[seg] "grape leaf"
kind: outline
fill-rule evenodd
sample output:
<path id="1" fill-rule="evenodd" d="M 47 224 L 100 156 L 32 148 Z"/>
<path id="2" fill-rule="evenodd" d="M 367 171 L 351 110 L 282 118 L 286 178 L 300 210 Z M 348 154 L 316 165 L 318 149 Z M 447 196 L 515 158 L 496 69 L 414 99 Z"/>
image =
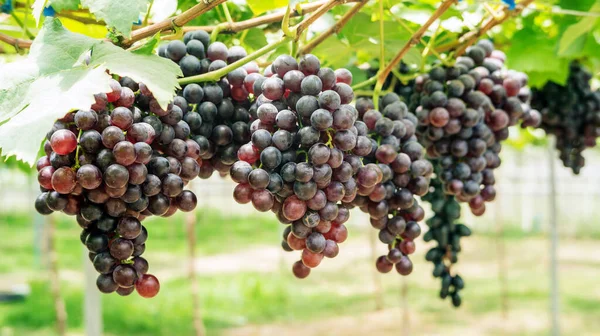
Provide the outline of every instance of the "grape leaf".
<path id="1" fill-rule="evenodd" d="M 284 0 L 247 0 L 247 4 L 255 15 L 258 15 L 270 10 L 287 6 L 290 1 Z"/>
<path id="2" fill-rule="evenodd" d="M 48 2 L 53 8 L 56 12 L 60 12 L 66 10 L 74 10 L 78 9 L 80 2 L 80 0 L 49 0 Z"/>
<path id="3" fill-rule="evenodd" d="M 70 32 L 64 28 L 58 19 L 48 18 L 33 43 L 27 59 L 0 66 L 0 148 L 4 157 L 14 156 L 18 159 L 33 165 L 39 148 L 39 142 L 35 137 L 41 137 L 51 127 L 54 120 L 63 116 L 71 110 L 89 108 L 94 101 L 93 95 L 100 92 L 110 92 L 109 84 L 111 77 L 106 71 L 124 76 L 128 76 L 135 80 L 144 82 L 153 93 L 161 106 L 165 107 L 172 99 L 177 83 L 177 76 L 181 76 L 181 71 L 175 63 L 154 55 L 128 52 L 109 43 Z M 89 66 L 81 61 L 92 51 Z"/>
<path id="4" fill-rule="evenodd" d="M 245 38 L 244 39 L 244 44 L 252 49 L 256 50 L 264 46 L 268 43 L 264 32 L 260 29 L 256 28 L 253 28 L 248 30 Z"/>
<path id="5" fill-rule="evenodd" d="M 567 55 L 569 48 L 576 44 L 582 49 L 585 42 L 585 35 L 593 29 L 600 20 L 596 17 L 591 16 L 582 18 L 579 22 L 569 26 L 564 32 L 559 42 L 559 55 Z M 596 12 L 600 11 L 600 3 L 598 3 L 589 10 L 592 12 Z M 580 43 L 576 43 L 579 41 Z M 571 49 L 571 53 L 573 52 Z"/>
<path id="6" fill-rule="evenodd" d="M 537 86 L 542 85 L 548 80 L 552 80 L 558 83 L 564 83 L 568 75 L 568 59 L 560 58 L 556 58 L 557 37 L 550 38 L 533 27 L 525 27 L 513 34 L 510 47 L 505 50 L 507 57 L 507 66 L 512 69 L 524 72 L 529 75 L 531 86 Z"/>
<path id="7" fill-rule="evenodd" d="M 126 1 L 120 0 L 82 0 L 83 7 L 89 8 L 90 12 L 94 14 L 97 18 L 105 21 L 109 27 L 113 27 L 120 33 L 125 36 L 129 36 L 131 32 L 133 23 L 138 21 L 140 17 L 140 13 L 144 12 L 148 9 L 149 0 L 130 0 Z"/>

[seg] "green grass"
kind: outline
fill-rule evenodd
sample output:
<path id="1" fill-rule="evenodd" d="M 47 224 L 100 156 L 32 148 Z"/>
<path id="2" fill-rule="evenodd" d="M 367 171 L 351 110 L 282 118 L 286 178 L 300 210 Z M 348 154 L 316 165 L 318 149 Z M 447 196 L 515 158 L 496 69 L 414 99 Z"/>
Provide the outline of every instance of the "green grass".
<path id="1" fill-rule="evenodd" d="M 327 260 L 304 281 L 297 280 L 289 273 L 290 264 L 285 262 L 267 271 L 240 271 L 227 273 L 201 272 L 198 278 L 204 323 L 210 335 L 219 335 L 239 327 L 254 325 L 290 324 L 298 328 L 320 323 L 330 324 L 329 318 L 345 316 L 361 319 L 376 311 L 373 290 L 373 262 L 369 256 L 343 260 L 354 252 L 341 245 L 340 260 Z M 499 319 L 502 304 L 496 256 L 496 236 L 476 235 L 464 240 L 464 249 L 456 269 L 466 281 L 466 289 L 461 293 L 464 305 L 456 311 L 449 302 L 438 299 L 439 281 L 430 276 L 432 265 L 423 260 L 424 242 L 419 242 L 413 274 L 405 279 L 408 286 L 407 303 L 418 322 L 412 324 L 413 334 L 436 334 L 453 335 L 468 332 L 495 335 L 516 334 L 523 335 L 542 335 L 548 333 L 547 320 L 543 321 L 543 329 L 530 330 L 523 326 L 510 323 L 524 313 L 543 320 L 547 317 L 549 304 L 548 243 L 544 237 L 523 235 L 506 241 L 506 260 L 507 294 L 511 319 L 482 329 L 468 330 L 471 325 L 480 325 L 492 318 Z M 134 295 L 124 298 L 114 295 L 102 296 L 104 328 L 107 335 L 193 335 L 191 292 L 188 279 L 183 277 L 187 264 L 185 232 L 182 217 L 175 216 L 169 220 L 149 221 L 151 270 L 164 274 L 176 268 L 171 279 L 161 281 L 161 294 L 150 301 Z M 54 311 L 51 293 L 43 272 L 35 271 L 33 251 L 33 232 L 30 220 L 25 216 L 1 216 L 0 224 L 6 237 L 0 241 L 0 273 L 20 279 L 29 278 L 33 293 L 24 301 L 0 305 L 0 334 L 44 336 L 54 335 Z M 583 335 L 600 328 L 600 288 L 597 280 L 600 276 L 599 260 L 593 257 L 596 243 L 590 240 L 563 240 L 560 247 L 577 253 L 566 254 L 560 262 L 560 284 L 563 325 L 568 334 Z M 253 245 L 278 246 L 281 225 L 263 216 L 225 216 L 213 211 L 203 211 L 204 217 L 197 226 L 198 251 L 204 255 L 244 250 Z M 69 268 L 72 272 L 63 272 L 62 292 L 67 307 L 69 330 L 75 333 L 83 333 L 83 278 L 80 271 L 84 257 L 78 238 L 79 229 L 71 218 L 58 218 L 57 245 L 62 270 Z M 384 289 L 383 301 L 385 309 L 392 312 L 390 319 L 401 321 L 400 298 L 401 294 L 400 277 L 395 274 L 379 275 Z M 349 244 L 367 244 L 368 239 L 362 230 L 354 230 Z M 373 322 L 373 334 L 388 336 L 398 334 L 380 329 L 380 322 Z M 241 253 L 235 257 L 249 263 L 254 262 Z M 21 274 L 26 267 L 30 274 Z M 342 324 L 330 328 L 344 328 Z"/>
<path id="2" fill-rule="evenodd" d="M 235 251 L 253 245 L 267 244 L 279 242 L 281 226 L 272 216 L 252 215 L 248 216 L 224 215 L 214 210 L 200 209 L 198 213 L 198 221 L 195 227 L 198 255 L 213 254 L 226 251 Z M 5 255 L 10 255 L 10 258 L 0 258 L 0 273 L 37 269 L 42 263 L 43 253 L 39 244 L 35 244 L 37 235 L 42 236 L 43 224 L 42 222 L 37 232 L 32 224 L 32 217 L 25 214 L 5 214 L 0 214 L 0 228 L 2 228 L 2 239 L 0 239 L 0 250 Z M 150 218 L 143 223 L 147 227 L 149 234 L 147 249 L 149 253 L 166 253 L 178 255 L 185 255 L 187 246 L 186 233 L 183 214 L 178 214 L 170 218 Z M 83 260 L 82 255 L 82 246 L 79 239 L 81 230 L 73 217 L 60 215 L 56 217 L 56 247 L 58 255 L 59 266 L 64 269 L 81 269 Z"/>

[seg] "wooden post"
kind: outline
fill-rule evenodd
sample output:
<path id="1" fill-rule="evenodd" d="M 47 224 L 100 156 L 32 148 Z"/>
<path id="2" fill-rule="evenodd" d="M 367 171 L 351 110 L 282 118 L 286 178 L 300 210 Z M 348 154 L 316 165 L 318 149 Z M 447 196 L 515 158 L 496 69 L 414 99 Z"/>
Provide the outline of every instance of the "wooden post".
<path id="1" fill-rule="evenodd" d="M 60 280 L 57 261 L 57 254 L 55 248 L 55 215 L 51 215 L 46 217 L 48 237 L 47 244 L 47 252 L 49 260 L 49 275 L 56 316 L 56 322 L 57 334 L 61 336 L 65 336 L 67 329 L 67 315 L 64 301 L 60 292 Z"/>
<path id="2" fill-rule="evenodd" d="M 560 318 L 559 313 L 560 307 L 558 287 L 558 258 L 557 254 L 558 250 L 558 239 L 557 216 L 556 183 L 555 158 L 555 152 L 554 147 L 555 139 L 552 137 L 548 137 L 548 154 L 549 176 L 550 195 L 549 208 L 550 240 L 550 277 L 551 327 L 552 325 L 551 334 L 554 336 L 560 335 Z"/>
<path id="3" fill-rule="evenodd" d="M 193 315 L 193 321 L 196 336 L 205 336 L 205 327 L 203 323 L 201 308 L 200 295 L 199 287 L 197 283 L 195 265 L 196 257 L 195 244 L 196 246 L 195 227 L 197 219 L 196 210 L 194 210 L 185 214 L 185 219 L 189 252 L 189 261 L 188 268 L 191 293 L 192 297 Z M 203 215 L 200 216 L 204 219 Z M 193 182 L 191 188 L 194 185 Z"/>
<path id="4" fill-rule="evenodd" d="M 373 281 L 375 289 L 374 295 L 375 303 L 375 307 L 377 311 L 383 309 L 383 304 L 382 287 L 381 276 L 374 266 L 373 269 Z M 378 259 L 376 244 L 377 246 L 377 231 L 369 227 L 369 233 L 371 253 L 371 258 L 374 263 Z"/>
<path id="5" fill-rule="evenodd" d="M 502 317 L 507 320 L 509 312 L 508 291 L 508 286 L 507 275 L 508 269 L 506 261 L 506 253 L 504 237 L 504 219 L 502 216 L 502 197 L 496 197 L 495 204 L 494 219 L 496 227 L 496 244 L 498 268 L 498 279 L 500 287 L 500 301 Z M 495 186 L 498 195 L 502 195 L 499 182 Z M 498 171 L 496 171 L 496 181 L 500 180 L 499 177 Z"/>
<path id="6" fill-rule="evenodd" d="M 96 285 L 96 281 L 98 274 L 89 260 L 87 248 L 83 247 L 84 277 L 84 313 L 85 335 L 88 336 L 101 336 L 103 331 L 102 306 L 101 295 Z"/>
<path id="7" fill-rule="evenodd" d="M 407 277 L 401 275 L 401 295 L 402 317 L 402 336 L 406 336 L 410 335 L 410 314 L 408 302 L 408 282 Z"/>

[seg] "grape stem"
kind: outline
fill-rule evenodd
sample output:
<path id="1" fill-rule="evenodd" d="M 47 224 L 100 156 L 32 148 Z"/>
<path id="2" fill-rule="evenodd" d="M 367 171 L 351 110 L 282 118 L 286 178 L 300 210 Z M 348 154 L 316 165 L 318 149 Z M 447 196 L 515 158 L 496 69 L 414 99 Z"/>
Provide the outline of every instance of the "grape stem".
<path id="1" fill-rule="evenodd" d="M 77 169 L 81 168 L 80 167 L 79 154 L 81 146 L 79 145 L 80 141 L 80 138 L 83 132 L 84 131 L 80 129 L 79 132 L 77 139 L 77 145 L 75 157 L 75 164 L 74 168 Z"/>
<path id="2" fill-rule="evenodd" d="M 222 9 L 223 7 L 224 14 L 228 23 L 232 24 L 233 22 L 233 20 L 228 8 L 227 4 L 226 2 L 222 4 Z"/>
<path id="3" fill-rule="evenodd" d="M 384 3 L 383 1 L 379 1 L 379 31 L 380 37 L 379 41 L 380 47 L 380 62 L 379 67 L 380 69 L 384 67 L 385 65 L 385 48 L 384 43 L 385 39 L 384 18 Z"/>
<path id="4" fill-rule="evenodd" d="M 316 47 L 332 35 L 339 33 L 342 28 L 348 23 L 350 19 L 360 11 L 368 2 L 367 0 L 362 0 L 355 5 L 331 27 L 324 32 L 320 33 L 316 38 L 312 39 L 309 43 L 305 45 L 298 51 L 297 55 L 301 55 L 309 53 Z"/>
<path id="5" fill-rule="evenodd" d="M 143 22 L 143 25 L 146 26 L 148 25 L 148 23 L 151 11 L 153 6 L 154 0 L 151 0 L 147 11 Z"/>
<path id="6" fill-rule="evenodd" d="M 159 32 L 170 30 L 174 27 L 181 27 L 195 18 L 203 14 L 209 10 L 227 1 L 228 0 L 207 0 L 202 2 L 201 2 L 180 14 L 172 18 L 168 18 L 164 20 L 134 31 L 131 37 L 122 41 L 121 46 L 127 47 L 135 42 L 145 38 L 150 37 Z"/>
<path id="7" fill-rule="evenodd" d="M 356 90 L 369 86 L 377 81 L 377 76 L 374 76 L 362 82 L 356 84 L 351 87 L 353 88 L 351 89 Z"/>
<path id="8" fill-rule="evenodd" d="M 326 131 L 327 137 L 328 135 L 328 140 L 326 144 L 328 147 L 332 148 L 334 147 L 333 142 L 333 138 L 330 132 L 331 131 L 333 131 L 333 129 L 329 129 Z"/>
<path id="9" fill-rule="evenodd" d="M 284 37 L 278 41 L 269 44 L 258 50 L 235 62 L 225 67 L 218 70 L 199 75 L 181 78 L 179 80 L 179 85 L 184 85 L 192 83 L 197 83 L 211 81 L 217 81 L 228 73 L 250 62 L 255 60 L 291 40 L 289 37 Z"/>

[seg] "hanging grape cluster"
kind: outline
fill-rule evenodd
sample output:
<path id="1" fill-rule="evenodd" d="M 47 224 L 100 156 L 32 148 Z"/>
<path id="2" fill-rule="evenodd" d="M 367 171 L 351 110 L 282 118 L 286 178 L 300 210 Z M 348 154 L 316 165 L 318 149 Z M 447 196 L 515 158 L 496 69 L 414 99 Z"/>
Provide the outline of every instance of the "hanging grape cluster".
<path id="1" fill-rule="evenodd" d="M 196 196 L 190 190 L 184 190 L 184 184 L 196 177 L 199 169 L 197 145 L 193 146 L 185 132 L 175 131 L 174 127 L 186 128 L 175 121 L 187 108 L 187 103 L 180 101 L 170 104 L 166 110 L 162 109 L 144 84 L 138 84 L 126 77 L 119 82 L 112 79 L 110 92 L 95 95 L 96 103 L 88 110 L 81 110 L 70 113 L 56 122 L 48 133 L 44 149 L 46 154 L 37 161 L 38 179 L 42 192 L 35 202 L 36 210 L 45 216 L 59 210 L 68 215 L 75 216 L 82 229 L 81 242 L 89 249 L 89 256 L 95 268 L 100 274 L 97 280 L 98 289 L 104 293 L 116 292 L 123 296 L 131 294 L 136 289 L 142 297 L 154 297 L 159 291 L 158 279 L 148 273 L 149 263 L 141 256 L 145 251 L 148 232 L 141 222 L 148 216 L 170 216 L 178 210 L 193 211 L 197 202 Z M 172 131 L 167 134 L 163 131 L 168 128 Z"/>
<path id="2" fill-rule="evenodd" d="M 527 75 L 504 69 L 505 56 L 501 51 L 495 50 L 491 42 L 483 39 L 475 46 L 469 48 L 466 56 L 458 58 L 455 67 L 435 67 L 427 74 L 416 79 L 414 96 L 410 99 L 419 99 L 419 105 L 415 111 L 419 121 L 418 133 L 420 142 L 426 146 L 429 157 L 438 159 L 442 170 L 438 177 L 442 181 L 445 192 L 456 197 L 459 202 L 467 202 L 475 215 L 482 215 L 485 211 L 485 203 L 494 200 L 496 196 L 494 170 L 500 166 L 501 142 L 508 138 L 508 127 L 522 120 L 526 125 L 536 126 L 541 119 L 539 112 L 531 109 L 527 103 L 530 98 L 530 92 L 527 86 Z"/>
<path id="3" fill-rule="evenodd" d="M 283 235 L 282 248 L 287 251 L 302 251 L 300 260 L 291 267 L 297 278 L 307 278 L 311 269 L 318 266 L 324 257 L 333 258 L 340 252 L 338 245 L 347 239 L 347 230 L 344 224 L 349 218 L 349 209 L 342 205 L 342 201 L 349 202 L 356 196 L 357 188 L 355 177 L 361 166 L 360 158 L 350 153 L 357 146 L 357 139 L 365 129 L 357 126 L 358 112 L 350 104 L 354 97 L 351 87 L 352 75 L 347 69 L 335 70 L 321 66 L 320 59 L 308 53 L 298 60 L 288 55 L 279 55 L 263 75 L 249 73 L 242 82 L 244 91 L 256 98 L 251 108 L 253 120 L 250 128 L 251 140 L 239 148 L 237 162 L 231 167 L 231 178 L 238 183 L 233 193 L 234 199 L 241 204 L 251 203 L 257 211 L 273 211 L 281 223 L 287 225 Z"/>
<path id="4" fill-rule="evenodd" d="M 216 83 L 186 85 L 166 108 L 162 109 L 145 85 L 124 77 L 118 82 L 113 80 L 110 93 L 96 95 L 96 102 L 90 109 L 70 113 L 56 123 L 48 134 L 45 146 L 46 155 L 38 160 L 39 181 L 43 191 L 36 201 L 36 209 L 43 214 L 59 211 L 75 216 L 82 229 L 81 240 L 90 251 L 90 258 L 100 275 L 97 281 L 98 288 L 104 293 L 116 292 L 121 295 L 129 295 L 136 289 L 143 297 L 152 297 L 159 292 L 159 281 L 148 273 L 148 262 L 142 257 L 148 233 L 141 221 L 151 215 L 167 217 L 173 215 L 177 210 L 192 211 L 197 203 L 196 195 L 183 187 L 195 177 L 208 178 L 216 170 L 226 175 L 236 159 L 239 145 L 249 140 L 249 102 L 246 97 L 234 96 L 236 91 L 225 78 Z M 227 48 L 221 43 L 210 44 L 207 32 L 197 31 L 186 34 L 185 42 L 173 41 L 159 49 L 159 54 L 177 62 L 185 75 L 194 75 L 216 70 L 245 56 L 246 52 L 240 47 Z M 243 71 L 258 71 L 256 64 L 248 64 Z"/>
<path id="5" fill-rule="evenodd" d="M 417 141 L 415 134 L 417 119 L 395 93 L 385 95 L 379 104 L 383 112 L 375 111 L 373 103 L 370 99 L 358 98 L 356 105 L 361 121 L 356 123 L 365 131 L 360 131 L 356 146 L 352 152 L 363 158 L 364 167 L 360 168 L 357 175 L 358 195 L 350 204 L 369 214 L 371 226 L 379 231 L 379 240 L 388 246 L 388 254 L 380 256 L 376 261 L 376 269 L 382 273 L 388 273 L 395 267 L 397 272 L 403 276 L 412 273 L 413 264 L 409 257 L 416 249 L 414 240 L 420 235 L 421 229 L 418 222 L 424 219 L 424 211 L 419 205 L 414 196 L 423 196 L 428 192 L 430 180 L 433 170 L 431 163 L 424 159 L 425 150 Z"/>
<path id="6" fill-rule="evenodd" d="M 585 148 L 596 146 L 596 140 L 600 134 L 600 91 L 593 91 L 590 86 L 592 74 L 577 62 L 573 62 L 569 68 L 570 73 L 565 85 L 561 85 L 554 82 L 548 82 L 542 89 L 533 91 L 532 106 L 542 112 L 542 120 L 540 128 L 544 129 L 547 134 L 552 134 L 556 136 L 556 149 L 560 152 L 559 156 L 565 167 L 571 168 L 574 174 L 578 174 L 585 164 L 585 158 L 581 155 Z"/>
<path id="7" fill-rule="evenodd" d="M 423 237 L 426 242 L 433 240 L 438 244 L 426 253 L 425 259 L 434 263 L 433 276 L 441 279 L 441 284 L 440 297 L 443 299 L 447 297 L 451 298 L 452 304 L 456 307 L 460 306 L 462 301 L 459 293 L 464 287 L 464 280 L 457 274 L 452 272 L 451 266 L 458 261 L 458 254 L 461 250 L 460 239 L 463 237 L 470 236 L 471 232 L 469 228 L 463 224 L 457 224 L 456 221 L 460 219 L 461 211 L 460 204 L 455 200 L 454 196 L 446 194 L 440 179 L 432 179 L 429 193 L 423 197 L 423 201 L 429 202 L 434 215 L 425 221 L 430 230 Z M 437 168 L 436 174 L 441 174 L 439 165 L 434 162 Z"/>

